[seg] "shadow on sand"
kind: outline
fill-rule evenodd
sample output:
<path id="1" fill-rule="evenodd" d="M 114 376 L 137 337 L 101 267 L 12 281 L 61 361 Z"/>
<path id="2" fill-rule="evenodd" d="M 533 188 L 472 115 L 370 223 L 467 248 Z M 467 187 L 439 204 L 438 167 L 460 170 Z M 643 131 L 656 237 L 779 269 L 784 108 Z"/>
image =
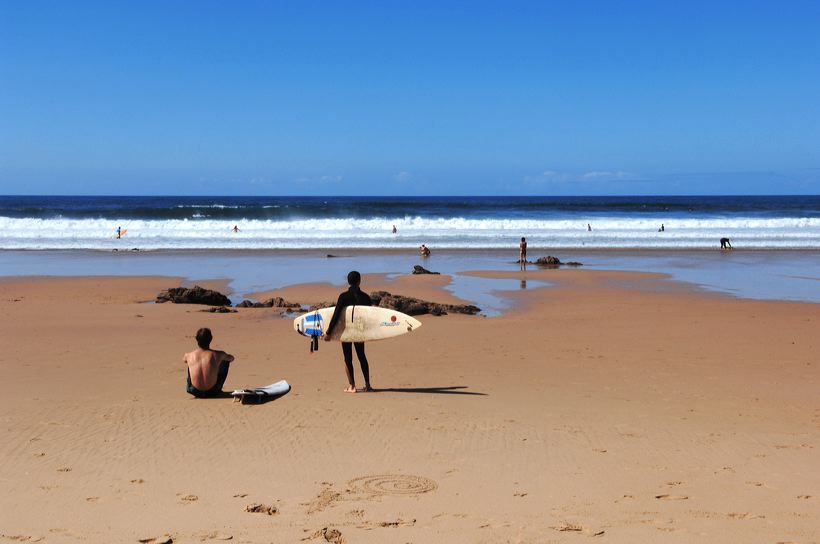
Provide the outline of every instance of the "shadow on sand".
<path id="1" fill-rule="evenodd" d="M 463 389 L 467 389 L 467 386 L 450 386 L 446 387 L 423 387 L 401 388 L 374 388 L 373 392 L 378 393 L 385 392 L 408 393 L 422 393 L 463 395 L 486 396 L 487 394 L 479 392 L 467 391 L 460 391 Z"/>

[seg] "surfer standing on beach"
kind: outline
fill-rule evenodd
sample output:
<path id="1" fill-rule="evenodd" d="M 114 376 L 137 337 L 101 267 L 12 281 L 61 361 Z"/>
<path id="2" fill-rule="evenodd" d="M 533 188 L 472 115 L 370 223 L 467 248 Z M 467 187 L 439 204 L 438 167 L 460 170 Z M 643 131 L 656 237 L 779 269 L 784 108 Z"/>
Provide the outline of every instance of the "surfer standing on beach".
<path id="1" fill-rule="evenodd" d="M 526 238 L 522 236 L 519 246 L 519 262 L 521 270 L 526 270 L 527 258 L 527 245 Z"/>
<path id="2" fill-rule="evenodd" d="M 372 306 L 372 299 L 360 289 L 361 276 L 358 271 L 351 271 L 347 277 L 349 289 L 339 295 L 334 312 L 324 336 L 325 341 L 330 341 L 332 332 L 339 320 L 344 319 L 346 306 Z M 365 353 L 364 342 L 341 342 L 346 371 L 349 386 L 343 391 L 350 393 L 356 393 L 354 373 L 352 359 L 352 348 L 355 347 L 356 354 L 360 364 L 365 384 L 363 391 L 368 392 L 373 391 L 369 377 L 369 365 Z"/>

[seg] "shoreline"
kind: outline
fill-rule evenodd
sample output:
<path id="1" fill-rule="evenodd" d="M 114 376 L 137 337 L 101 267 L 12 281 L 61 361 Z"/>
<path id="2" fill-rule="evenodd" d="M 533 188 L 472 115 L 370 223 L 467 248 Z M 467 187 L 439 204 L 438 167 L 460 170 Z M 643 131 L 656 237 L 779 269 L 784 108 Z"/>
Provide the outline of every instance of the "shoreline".
<path id="1" fill-rule="evenodd" d="M 466 271 L 518 272 L 517 251 L 476 251 L 463 249 L 456 251 L 434 251 L 429 258 L 421 258 L 414 252 L 391 250 L 350 250 L 336 258 L 327 258 L 325 252 L 309 250 L 256 251 L 171 251 L 122 253 L 74 251 L 48 252 L 0 252 L 0 273 L 9 276 L 28 276 L 51 275 L 57 269 L 63 276 L 170 276 L 205 280 L 226 279 L 234 303 L 253 294 L 308 283 L 328 283 L 341 286 L 348 271 L 355 268 L 364 274 L 385 274 L 390 277 L 406 275 L 417 265 L 453 278 L 446 288 L 456 298 L 467 300 L 481 299 L 478 307 L 489 306 L 492 312 L 503 310 L 503 302 L 492 294 L 496 290 L 516 289 L 510 278 L 493 280 L 462 274 Z M 659 273 L 709 292 L 718 292 L 739 298 L 820 301 L 820 252 L 748 251 L 586 251 L 574 253 L 530 250 L 530 260 L 550 253 L 565 261 L 582 261 L 581 270 Z M 527 269 L 538 270 L 534 264 Z"/>

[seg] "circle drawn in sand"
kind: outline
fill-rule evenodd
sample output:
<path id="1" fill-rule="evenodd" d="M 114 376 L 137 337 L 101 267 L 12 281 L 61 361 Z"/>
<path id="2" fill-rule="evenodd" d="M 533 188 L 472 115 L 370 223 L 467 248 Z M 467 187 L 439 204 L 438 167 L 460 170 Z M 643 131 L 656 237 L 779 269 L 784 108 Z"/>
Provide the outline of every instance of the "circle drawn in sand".
<path id="1" fill-rule="evenodd" d="M 348 483 L 351 492 L 356 493 L 361 493 L 373 495 L 410 495 L 427 493 L 436 490 L 438 486 L 433 480 L 419 476 L 407 475 L 376 475 L 352 479 Z"/>

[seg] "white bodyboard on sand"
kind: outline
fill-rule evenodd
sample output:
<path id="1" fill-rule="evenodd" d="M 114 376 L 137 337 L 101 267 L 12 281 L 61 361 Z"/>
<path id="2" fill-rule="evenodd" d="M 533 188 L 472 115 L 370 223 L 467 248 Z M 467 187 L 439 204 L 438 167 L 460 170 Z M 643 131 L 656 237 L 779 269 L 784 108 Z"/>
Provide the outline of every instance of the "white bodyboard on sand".
<path id="1" fill-rule="evenodd" d="M 402 335 L 420 328 L 422 323 L 416 319 L 398 311 L 374 306 L 347 306 L 345 310 L 345 319 L 339 321 L 332 334 L 332 338 L 345 342 L 360 342 L 380 340 Z M 335 307 L 330 307 L 313 311 L 302 315 L 294 319 L 294 330 L 302 335 L 323 337 L 333 315 Z"/>
<path id="2" fill-rule="evenodd" d="M 291 387 L 285 379 L 280 381 L 260 388 L 234 390 L 231 395 L 240 400 L 245 404 L 258 404 L 274 398 L 277 398 L 284 395 L 290 391 Z"/>

